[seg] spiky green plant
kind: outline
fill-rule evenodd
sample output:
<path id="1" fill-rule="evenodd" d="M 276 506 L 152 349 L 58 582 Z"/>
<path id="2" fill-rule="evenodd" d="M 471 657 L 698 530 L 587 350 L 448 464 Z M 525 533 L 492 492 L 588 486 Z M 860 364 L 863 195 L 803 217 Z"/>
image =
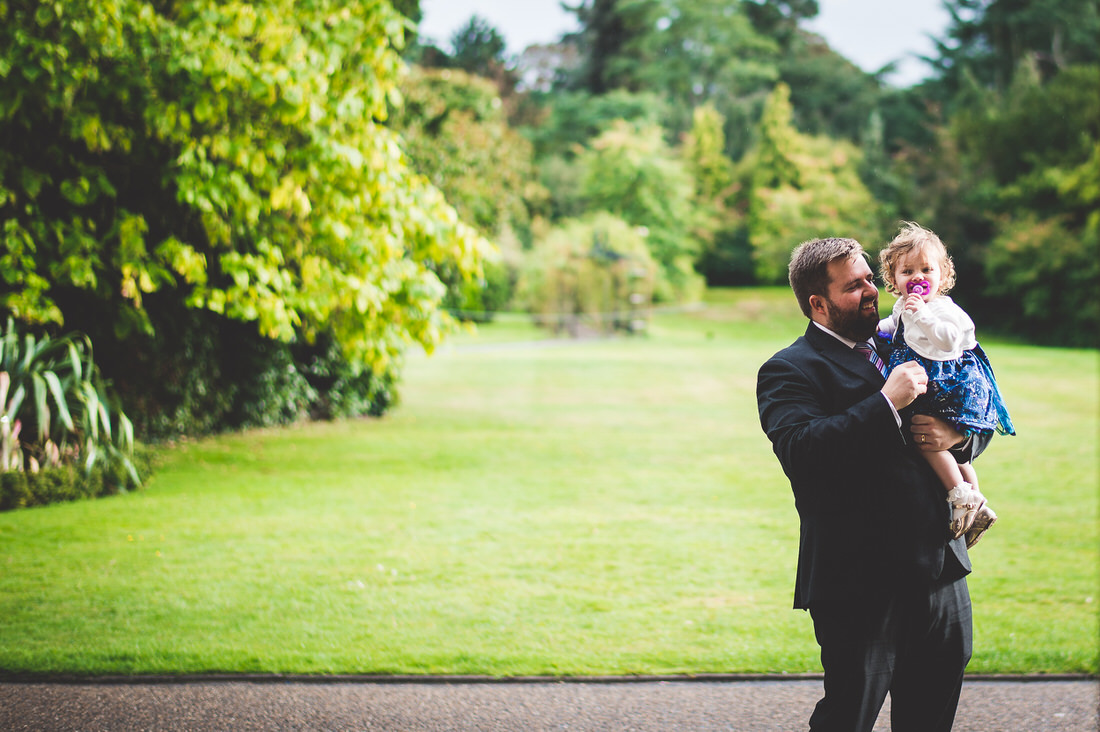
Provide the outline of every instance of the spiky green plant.
<path id="1" fill-rule="evenodd" d="M 88 474 L 96 467 L 106 467 L 111 474 L 121 468 L 135 487 L 140 484 L 140 478 L 132 461 L 134 441 L 132 424 L 122 411 L 114 408 L 93 360 L 92 345 L 86 335 L 75 333 L 52 338 L 22 333 L 10 318 L 0 338 L 0 470 L 36 471 L 41 467 L 58 467 L 64 464 L 82 465 Z"/>

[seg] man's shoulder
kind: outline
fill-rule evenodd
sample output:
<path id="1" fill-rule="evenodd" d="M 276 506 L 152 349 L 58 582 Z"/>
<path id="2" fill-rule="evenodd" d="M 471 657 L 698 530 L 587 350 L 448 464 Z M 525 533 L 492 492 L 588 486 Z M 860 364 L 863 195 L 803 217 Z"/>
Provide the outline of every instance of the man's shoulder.
<path id="1" fill-rule="evenodd" d="M 819 349 L 812 343 L 812 334 L 808 333 L 797 338 L 793 343 L 777 352 L 761 365 L 758 375 L 758 380 L 777 378 L 785 379 L 795 377 L 796 374 L 802 374 L 809 378 L 808 374 L 816 369 L 815 364 L 822 358 Z"/>
<path id="2" fill-rule="evenodd" d="M 819 349 L 813 342 L 820 336 L 829 336 L 811 324 L 807 329 L 807 331 L 788 346 L 775 353 L 770 360 L 801 360 L 817 353 Z"/>
<path id="3" fill-rule="evenodd" d="M 798 360 L 808 348 L 808 344 L 805 336 L 799 336 L 796 340 L 786 347 L 773 354 L 766 362 Z"/>

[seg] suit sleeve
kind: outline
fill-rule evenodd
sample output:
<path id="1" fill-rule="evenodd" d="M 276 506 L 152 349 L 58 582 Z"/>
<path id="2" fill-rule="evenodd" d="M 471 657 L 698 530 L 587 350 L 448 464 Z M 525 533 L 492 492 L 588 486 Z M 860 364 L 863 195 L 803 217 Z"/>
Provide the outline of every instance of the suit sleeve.
<path id="1" fill-rule="evenodd" d="M 803 366 L 777 355 L 762 366 L 758 375 L 757 394 L 761 424 L 784 470 L 793 483 L 815 485 L 822 483 L 812 479 L 817 472 L 833 472 L 837 466 L 862 464 L 869 456 L 895 449 L 904 442 L 894 414 L 886 399 L 878 389 L 867 389 L 866 395 L 845 407 L 840 402 L 852 395 L 849 389 L 834 383 L 823 374 L 812 375 Z"/>

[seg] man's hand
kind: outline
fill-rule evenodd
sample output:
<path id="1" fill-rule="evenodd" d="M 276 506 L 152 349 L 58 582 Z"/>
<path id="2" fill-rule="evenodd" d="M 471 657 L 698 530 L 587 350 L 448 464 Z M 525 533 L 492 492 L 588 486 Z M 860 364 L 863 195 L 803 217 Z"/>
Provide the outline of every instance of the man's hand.
<path id="1" fill-rule="evenodd" d="M 925 393 L 927 389 L 928 377 L 923 367 L 917 361 L 910 361 L 900 365 L 893 369 L 881 391 L 891 402 L 897 410 L 901 410 L 913 402 L 920 395 Z"/>
<path id="2" fill-rule="evenodd" d="M 953 448 L 965 439 L 963 435 L 946 422 L 934 416 L 916 414 L 912 417 L 910 429 L 915 442 L 922 451 L 930 452 L 947 450 Z"/>

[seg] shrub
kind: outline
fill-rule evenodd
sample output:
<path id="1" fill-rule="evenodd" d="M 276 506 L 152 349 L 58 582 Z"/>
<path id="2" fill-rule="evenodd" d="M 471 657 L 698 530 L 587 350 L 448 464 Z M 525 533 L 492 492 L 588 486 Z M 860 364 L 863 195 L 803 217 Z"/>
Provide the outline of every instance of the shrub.
<path id="1" fill-rule="evenodd" d="M 583 320 L 596 330 L 637 329 L 636 309 L 651 305 L 655 284 L 659 276 L 659 266 L 650 255 L 643 232 L 615 216 L 602 212 L 582 221 L 571 220 L 551 231 L 544 241 L 537 244 L 529 259 L 519 287 L 519 296 L 531 313 L 558 332 L 566 330 L 572 335 L 577 336 Z"/>
<path id="2" fill-rule="evenodd" d="M 10 319 L 0 337 L 0 474 L 4 474 L 4 505 L 18 506 L 36 502 L 48 502 L 140 486 L 141 480 L 133 460 L 133 429 L 130 421 L 110 397 L 93 359 L 91 342 L 85 335 L 74 333 L 54 338 L 21 331 Z"/>
<path id="3" fill-rule="evenodd" d="M 1024 217 L 1006 225 L 990 246 L 985 268 L 989 305 L 996 305 L 997 328 L 1024 337 L 1035 343 L 1094 348 L 1100 345 L 1100 308 L 1096 296 L 1096 284 L 1100 276 L 1100 263 L 1097 258 L 1100 246 L 1096 233 L 1088 231 L 1078 234 L 1069 230 L 1057 219 L 1037 220 L 1033 217 Z"/>
<path id="4" fill-rule="evenodd" d="M 18 471 L 0 472 L 0 511 L 46 505 L 53 503 L 118 494 L 125 490 L 130 478 L 128 471 L 117 464 L 109 465 L 100 463 L 87 472 L 74 465 L 63 465 L 51 468 L 42 468 L 36 472 Z M 152 469 L 152 458 L 149 450 L 135 450 L 133 461 L 139 475 L 148 475 Z"/>
<path id="5" fill-rule="evenodd" d="M 111 375 L 141 439 L 156 441 L 184 436 L 195 437 L 237 429 L 282 425 L 305 419 L 381 415 L 395 400 L 396 360 L 380 375 L 367 368 L 355 368 L 331 332 L 320 332 L 312 342 L 287 343 L 264 337 L 253 324 L 242 323 L 205 311 L 190 310 L 168 302 L 152 304 L 149 309 L 156 335 L 133 334 L 116 344 L 102 368 Z M 103 330 L 96 338 L 112 338 L 112 334 Z"/>

